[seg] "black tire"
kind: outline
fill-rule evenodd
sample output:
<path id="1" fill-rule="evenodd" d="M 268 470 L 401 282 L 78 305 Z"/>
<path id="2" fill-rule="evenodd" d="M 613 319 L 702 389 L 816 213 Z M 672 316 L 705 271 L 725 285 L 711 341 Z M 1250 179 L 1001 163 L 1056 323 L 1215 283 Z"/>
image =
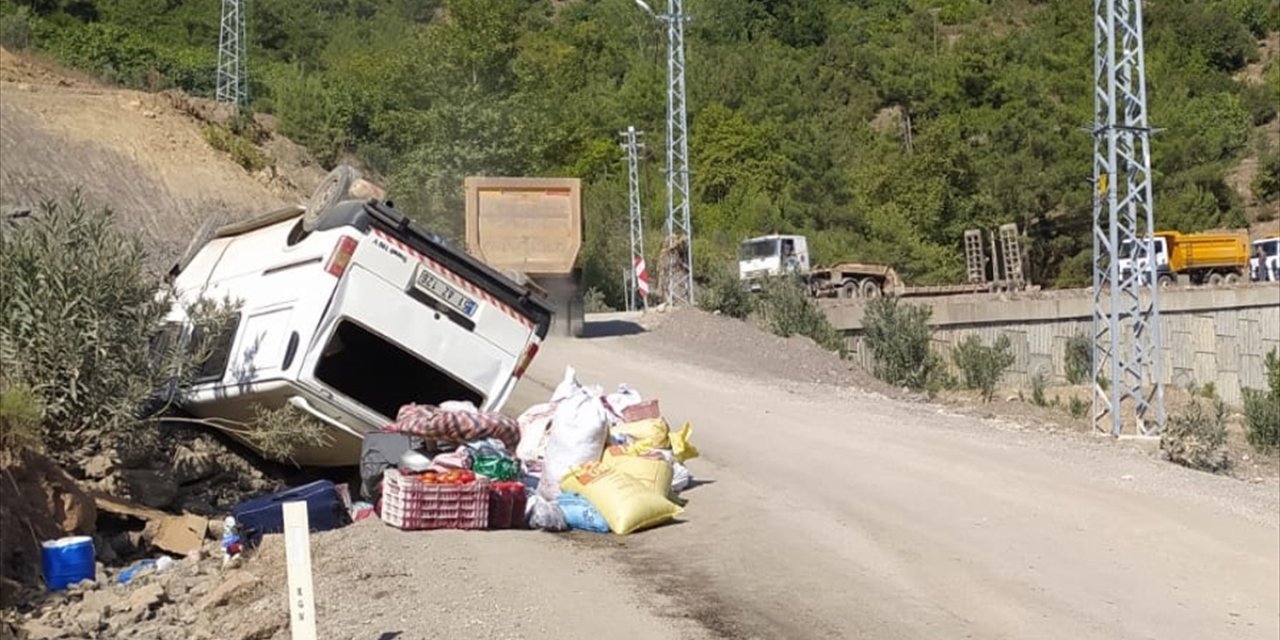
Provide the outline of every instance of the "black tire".
<path id="1" fill-rule="evenodd" d="M 315 231 L 321 226 L 321 220 L 326 212 L 341 201 L 345 200 L 355 182 L 361 177 L 360 172 L 351 166 L 343 164 L 336 167 L 321 181 L 308 200 L 301 222 L 303 230 L 308 233 Z"/>
<path id="2" fill-rule="evenodd" d="M 1166 274 L 1162 274 L 1158 276 L 1157 282 L 1159 286 L 1166 288 L 1171 287 L 1175 284 L 1175 280 L 1172 275 Z"/>
<path id="3" fill-rule="evenodd" d="M 859 286 L 860 292 L 860 297 L 867 299 L 872 299 L 877 298 L 881 295 L 882 291 L 880 284 L 871 278 L 867 278 L 862 280 Z"/>
<path id="4" fill-rule="evenodd" d="M 1210 286 L 1219 286 L 1223 284 L 1224 279 L 1222 273 L 1214 272 L 1209 275 L 1206 282 Z"/>
<path id="5" fill-rule="evenodd" d="M 1239 283 L 1241 279 L 1240 274 L 1232 272 L 1225 275 L 1224 279 L 1224 283 L 1228 285 L 1235 285 Z"/>
<path id="6" fill-rule="evenodd" d="M 170 279 L 175 278 L 185 269 L 204 246 L 213 239 L 218 229 L 224 225 L 225 221 L 223 217 L 215 215 L 204 220 L 182 253 L 169 270 L 168 275 Z"/>
<path id="7" fill-rule="evenodd" d="M 851 279 L 843 281 L 840 290 L 840 297 L 849 299 L 858 298 L 859 296 L 859 289 L 857 281 Z"/>

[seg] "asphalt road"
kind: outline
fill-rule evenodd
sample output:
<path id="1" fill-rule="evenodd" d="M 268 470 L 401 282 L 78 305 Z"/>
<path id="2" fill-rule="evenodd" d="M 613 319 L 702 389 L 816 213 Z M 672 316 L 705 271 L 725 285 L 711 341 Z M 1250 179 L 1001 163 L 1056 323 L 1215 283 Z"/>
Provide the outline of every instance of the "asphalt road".
<path id="1" fill-rule="evenodd" d="M 1180 469 L 1124 444 L 1047 433 L 952 415 L 926 404 L 911 404 L 830 386 L 763 383 L 749 372 L 701 367 L 699 352 L 675 361 L 652 348 L 650 335 L 550 341 L 512 401 L 513 411 L 547 397 L 569 363 L 578 369 L 581 381 L 611 388 L 622 381 L 659 401 L 673 427 L 690 420 L 702 456 L 689 464 L 700 484 L 685 493 L 689 503 L 680 523 L 621 538 L 575 533 L 584 552 L 613 558 L 645 589 L 636 606 L 662 607 L 666 615 L 699 625 L 703 634 L 735 638 L 996 638 L 1274 640 L 1280 636 L 1280 489 L 1274 481 L 1253 484 Z"/>

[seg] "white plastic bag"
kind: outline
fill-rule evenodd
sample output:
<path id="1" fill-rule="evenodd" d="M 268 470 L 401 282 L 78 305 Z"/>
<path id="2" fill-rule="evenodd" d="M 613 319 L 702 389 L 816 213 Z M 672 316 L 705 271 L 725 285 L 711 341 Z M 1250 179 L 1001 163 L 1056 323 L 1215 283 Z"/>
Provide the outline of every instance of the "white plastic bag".
<path id="1" fill-rule="evenodd" d="M 516 419 L 520 429 L 520 441 L 516 450 L 516 457 L 520 460 L 527 462 L 537 461 L 544 457 L 546 449 L 556 405 L 551 403 L 545 403 L 532 406 Z"/>
<path id="2" fill-rule="evenodd" d="M 550 502 L 536 494 L 529 497 L 526 506 L 526 519 L 530 528 L 551 531 L 565 531 L 569 529 L 563 510 L 555 502 Z"/>
<path id="3" fill-rule="evenodd" d="M 479 409 L 470 401 L 446 401 L 441 403 L 438 407 L 440 411 L 455 413 L 457 412 L 470 413 L 479 413 Z"/>
<path id="4" fill-rule="evenodd" d="M 622 414 L 627 408 L 642 403 L 643 399 L 639 393 L 633 390 L 625 383 L 620 385 L 617 392 L 607 395 L 605 400 L 609 414 L 610 422 L 610 426 L 626 422 Z"/>
<path id="5" fill-rule="evenodd" d="M 673 473 L 672 480 L 671 489 L 673 493 L 679 493 L 688 487 L 692 480 L 692 474 L 685 465 L 679 462 L 674 462 L 672 466 Z"/>
<path id="6" fill-rule="evenodd" d="M 576 370 L 571 366 L 567 366 L 562 380 L 553 392 L 549 403 L 554 404 L 569 397 L 582 388 L 576 376 Z"/>
<path id="7" fill-rule="evenodd" d="M 599 390 L 594 388 L 580 388 L 571 396 L 558 403 L 553 419 L 538 491 L 546 500 L 554 500 L 560 491 L 559 486 L 562 478 L 572 467 L 586 462 L 597 461 L 601 458 L 608 432 L 608 419 L 599 394 Z"/>

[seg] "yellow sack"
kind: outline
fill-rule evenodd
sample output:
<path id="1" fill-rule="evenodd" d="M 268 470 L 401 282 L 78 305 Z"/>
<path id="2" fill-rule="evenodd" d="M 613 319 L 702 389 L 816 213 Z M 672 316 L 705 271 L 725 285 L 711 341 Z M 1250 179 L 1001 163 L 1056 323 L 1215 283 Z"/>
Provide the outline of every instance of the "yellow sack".
<path id="1" fill-rule="evenodd" d="M 627 436 L 638 442 L 644 442 L 648 444 L 650 449 L 666 449 L 670 448 L 668 436 L 670 430 L 667 422 L 661 417 L 616 425 L 610 428 L 610 435 L 614 437 Z"/>
<path id="2" fill-rule="evenodd" d="M 670 434 L 671 449 L 677 460 L 682 463 L 688 460 L 699 457 L 699 451 L 690 441 L 692 430 L 692 423 L 686 422 L 680 431 Z"/>
<path id="3" fill-rule="evenodd" d="M 667 522 L 682 512 L 681 508 L 646 487 L 639 481 L 609 464 L 591 462 L 573 467 L 561 482 L 561 491 L 577 493 L 585 498 L 599 511 L 615 534 L 624 535 Z"/>
<path id="4" fill-rule="evenodd" d="M 640 455 L 628 454 L 625 448 L 614 445 L 605 450 L 603 461 L 625 474 L 635 479 L 655 493 L 664 497 L 669 496 L 674 472 L 672 464 L 659 454 Z"/>

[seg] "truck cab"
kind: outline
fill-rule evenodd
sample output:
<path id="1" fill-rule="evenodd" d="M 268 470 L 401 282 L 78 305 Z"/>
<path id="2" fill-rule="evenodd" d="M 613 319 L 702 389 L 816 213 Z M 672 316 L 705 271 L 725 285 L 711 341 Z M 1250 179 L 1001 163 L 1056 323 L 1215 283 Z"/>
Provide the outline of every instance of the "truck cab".
<path id="1" fill-rule="evenodd" d="M 1251 280 L 1255 282 L 1275 282 L 1280 281 L 1280 233 L 1253 242 L 1251 255 L 1249 263 Z"/>
<path id="2" fill-rule="evenodd" d="M 810 257 L 806 236 L 796 235 L 772 234 L 748 239 L 740 242 L 738 263 L 740 280 L 748 284 L 753 291 L 760 289 L 760 281 L 764 278 L 792 274 L 807 276 L 811 269 Z"/>
<path id="3" fill-rule="evenodd" d="M 1158 235 L 1151 239 L 1151 255 L 1147 255 L 1147 247 L 1132 240 L 1124 240 L 1120 246 L 1118 263 L 1121 274 L 1128 274 L 1136 269 L 1145 273 L 1151 269 L 1153 260 L 1157 279 L 1163 285 L 1172 285 L 1176 278 L 1170 269 L 1167 244 L 1164 236 Z"/>

